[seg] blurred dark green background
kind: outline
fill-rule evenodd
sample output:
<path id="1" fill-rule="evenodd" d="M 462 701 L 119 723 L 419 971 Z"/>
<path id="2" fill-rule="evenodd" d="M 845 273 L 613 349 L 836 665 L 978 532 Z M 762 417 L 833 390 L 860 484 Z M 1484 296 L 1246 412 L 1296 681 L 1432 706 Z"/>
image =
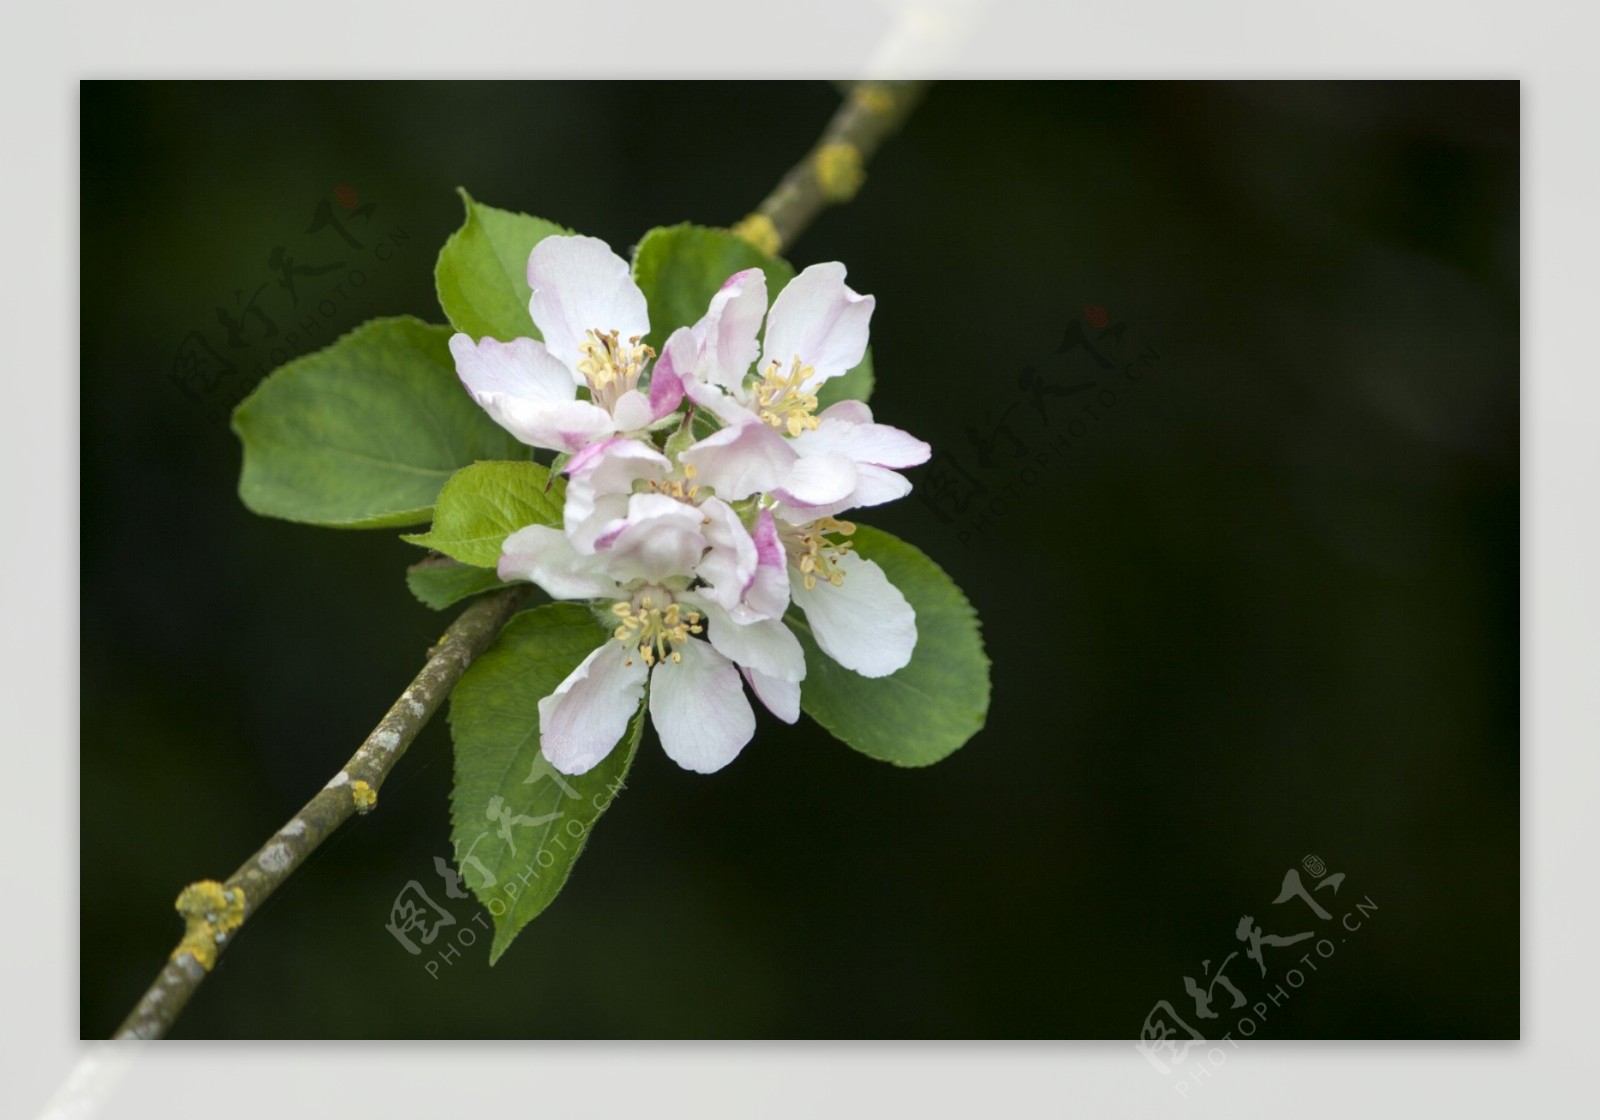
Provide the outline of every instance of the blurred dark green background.
<path id="1" fill-rule="evenodd" d="M 939 85 L 848 206 L 823 216 L 789 254 L 799 264 L 842 258 L 857 289 L 874 293 L 879 416 L 929 439 L 945 458 L 912 476 L 938 503 L 908 499 L 867 519 L 917 543 L 950 571 L 980 608 L 995 672 L 989 728 L 940 766 L 901 772 L 768 716 L 738 762 L 711 778 L 678 771 L 648 738 L 627 790 L 603 821 L 566 892 L 491 971 L 482 940 L 434 978 L 385 931 L 392 899 L 413 878 L 445 902 L 432 859 L 448 853 L 449 739 L 436 720 L 385 785 L 380 811 L 349 826 L 251 922 L 179 1022 L 175 1037 L 1132 1037 L 1159 999 L 1196 1021 L 1182 981 L 1241 948 L 1233 928 L 1248 913 L 1271 934 L 1330 929 L 1296 901 L 1272 906 L 1285 871 L 1313 852 L 1347 879 L 1317 896 L 1337 917 L 1366 896 L 1378 907 L 1258 1028 L 1258 1037 L 1509 1037 L 1518 1034 L 1518 88 L 1516 84 L 1075 84 Z M 411 600 L 401 574 L 418 552 L 391 532 L 341 533 L 255 519 L 237 501 L 238 444 L 216 417 L 270 365 L 383 313 L 435 319 L 432 257 L 461 219 L 455 186 L 627 246 L 657 223 L 730 223 L 751 208 L 818 133 L 839 99 L 830 84 L 89 84 L 82 86 L 82 461 L 81 1032 L 106 1036 L 146 986 L 181 931 L 171 902 L 186 881 L 227 874 L 334 772 L 404 685 L 447 620 Z M 236 368 L 197 404 L 168 378 L 199 339 Z M 1140 380 L 1058 347 L 1073 323 L 1099 319 L 1126 327 L 1104 355 Z M 1272 984 L 1241 953 L 1227 972 L 1254 1004 L 1311 942 L 1267 952 Z M 1096 385 L 1034 411 L 1030 387 Z"/>

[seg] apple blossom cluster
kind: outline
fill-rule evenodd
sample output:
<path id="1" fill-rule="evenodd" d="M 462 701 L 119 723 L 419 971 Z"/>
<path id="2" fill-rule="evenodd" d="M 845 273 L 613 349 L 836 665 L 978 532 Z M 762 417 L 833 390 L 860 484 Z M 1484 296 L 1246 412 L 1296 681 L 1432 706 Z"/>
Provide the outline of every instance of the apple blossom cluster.
<path id="1" fill-rule="evenodd" d="M 535 245 L 528 263 L 531 316 L 544 340 L 453 337 L 450 348 L 468 394 L 499 424 L 530 447 L 555 451 L 567 480 L 561 526 L 529 525 L 506 538 L 498 568 L 501 579 L 532 581 L 554 599 L 589 601 L 616 629 L 539 706 L 542 750 L 553 766 L 566 774 L 585 773 L 605 758 L 624 735 L 648 683 L 650 716 L 666 753 L 686 769 L 711 773 L 728 764 L 754 735 L 755 719 L 744 685 L 780 720 L 797 721 L 806 658 L 785 617 L 792 602 L 824 654 L 864 677 L 885 677 L 908 664 L 917 640 L 915 612 L 877 564 L 853 552 L 845 512 L 902 498 L 911 485 L 898 471 L 927 461 L 929 446 L 898 429 L 874 422 L 867 404 L 847 400 L 818 411 L 817 388 L 863 361 L 875 299 L 852 291 L 838 262 L 809 266 L 769 306 L 763 271 L 748 269 L 726 279 L 697 324 L 673 332 L 658 355 L 642 341 L 650 333 L 646 302 L 625 261 L 597 239 L 548 237 Z M 697 413 L 720 426 L 695 439 Z"/>

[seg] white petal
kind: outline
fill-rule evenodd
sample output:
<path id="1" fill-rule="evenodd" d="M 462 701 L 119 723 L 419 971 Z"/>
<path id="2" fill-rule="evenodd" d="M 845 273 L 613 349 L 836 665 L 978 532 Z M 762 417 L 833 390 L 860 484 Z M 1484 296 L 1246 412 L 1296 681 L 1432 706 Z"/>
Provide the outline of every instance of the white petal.
<path id="1" fill-rule="evenodd" d="M 804 524 L 822 517 L 832 517 L 851 509 L 875 506 L 899 499 L 909 493 L 913 487 L 907 479 L 893 471 L 871 465 L 861 464 L 856 467 L 857 479 L 856 486 L 847 497 L 837 502 L 806 506 L 780 504 L 776 509 L 777 516 L 789 524 Z"/>
<path id="2" fill-rule="evenodd" d="M 646 428 L 656 419 L 649 398 L 641 391 L 634 389 L 623 393 L 617 400 L 612 411 L 616 429 L 623 432 L 637 431 Z"/>
<path id="3" fill-rule="evenodd" d="M 588 402 L 576 400 L 553 405 L 544 405 L 499 401 L 486 403 L 485 408 L 506 429 L 531 446 L 572 453 L 614 434 L 616 429 L 613 419 L 604 409 Z"/>
<path id="4" fill-rule="evenodd" d="M 700 344 L 699 357 L 694 370 L 697 380 L 724 388 L 738 396 L 746 375 L 758 354 L 758 333 L 767 308 L 766 280 L 759 268 L 741 271 L 728 278 L 711 300 L 706 314 L 693 328 L 694 337 Z"/>
<path id="5" fill-rule="evenodd" d="M 459 376 L 470 395 L 495 421 L 527 445 L 567 452 L 575 451 L 614 430 L 613 422 L 603 408 L 575 399 L 576 388 L 571 373 L 538 342 L 524 337 L 505 344 L 489 337 L 475 344 L 466 334 L 456 334 L 449 343 Z"/>
<path id="6" fill-rule="evenodd" d="M 823 417 L 816 429 L 802 432 L 794 441 L 795 450 L 804 456 L 821 453 L 841 454 L 858 463 L 898 469 L 912 467 L 926 462 L 932 452 L 928 444 L 897 428 L 873 423 L 855 423 L 833 415 Z"/>
<path id="7" fill-rule="evenodd" d="M 832 419 L 858 424 L 874 422 L 870 408 L 866 402 L 853 399 L 846 399 L 837 402 L 817 414 L 819 419 L 824 421 Z"/>
<path id="8" fill-rule="evenodd" d="M 541 750 L 554 768 L 566 775 L 584 774 L 605 758 L 622 738 L 638 706 L 649 670 L 640 656 L 614 641 L 608 640 L 576 668 L 551 695 L 538 702 Z"/>
<path id="9" fill-rule="evenodd" d="M 693 403 L 712 412 L 725 427 L 730 428 L 760 422 L 757 413 L 748 406 L 743 396 L 732 395 L 721 387 L 690 378 L 683 381 L 684 392 Z"/>
<path id="10" fill-rule="evenodd" d="M 744 694 L 739 674 L 730 662 L 700 639 L 691 639 L 675 647 L 681 661 L 665 660 L 654 668 L 650 700 L 651 717 L 665 752 L 682 767 L 702 774 L 717 771 L 732 761 L 754 733 L 756 719 Z"/>
<path id="11" fill-rule="evenodd" d="M 775 716 L 786 723 L 795 724 L 799 719 L 801 690 L 799 683 L 768 676 L 756 670 L 746 668 L 741 671 L 751 690 L 768 710 Z"/>
<path id="12" fill-rule="evenodd" d="M 775 360 L 786 374 L 796 357 L 817 371 L 805 384 L 813 390 L 821 382 L 844 373 L 860 363 L 867 347 L 870 320 L 875 303 L 874 297 L 856 294 L 845 284 L 846 268 L 837 261 L 809 266 L 780 291 L 769 312 L 761 362 L 762 369 Z"/>
<path id="13" fill-rule="evenodd" d="M 623 583 L 638 579 L 659 582 L 673 577 L 692 575 L 706 548 L 706 540 L 702 533 L 703 517 L 698 509 L 663 494 L 636 494 L 630 497 L 625 521 L 596 540 L 597 555 L 604 554 L 606 571 Z"/>
<path id="14" fill-rule="evenodd" d="M 713 488 L 717 496 L 728 501 L 739 501 L 755 493 L 772 489 L 785 478 L 799 458 L 777 432 L 763 424 L 751 423 L 721 429 L 682 452 L 679 459 L 685 464 L 695 466 L 697 483 Z"/>
<path id="15" fill-rule="evenodd" d="M 476 399 L 480 393 L 498 394 L 517 399 L 549 403 L 574 400 L 577 386 L 567 368 L 549 353 L 543 344 L 531 338 L 518 338 L 506 343 L 487 336 L 476 343 L 465 333 L 457 333 L 449 340 L 449 348 L 455 362 L 458 375 L 470 394 Z"/>
<path id="16" fill-rule="evenodd" d="M 783 479 L 781 485 L 768 488 L 775 497 L 790 505 L 800 508 L 814 508 L 838 503 L 849 497 L 858 484 L 858 471 L 854 462 L 844 455 L 820 453 L 799 459 Z"/>
<path id="17" fill-rule="evenodd" d="M 703 599 L 695 604 L 705 616 L 707 637 L 715 649 L 741 667 L 753 668 L 775 678 L 796 682 L 805 679 L 806 669 L 803 650 L 798 640 L 785 623 L 775 619 L 757 621 L 742 625 L 737 623 L 716 603 Z"/>
<path id="18" fill-rule="evenodd" d="M 615 596 L 618 592 L 617 582 L 605 574 L 595 557 L 577 554 L 563 531 L 550 526 L 532 525 L 513 533 L 505 540 L 497 569 L 501 580 L 526 580 L 535 583 L 554 599 L 583 599 Z"/>
<path id="19" fill-rule="evenodd" d="M 527 279 L 533 291 L 529 311 L 551 353 L 575 373 L 582 354 L 578 348 L 590 330 L 617 332 L 623 341 L 649 333 L 646 299 L 632 279 L 629 264 L 598 239 L 579 236 L 556 236 L 543 239 L 535 245 L 528 260 Z"/>
<path id="20" fill-rule="evenodd" d="M 792 598 L 803 610 L 819 647 L 842 666 L 870 678 L 886 676 L 909 664 L 917 639 L 915 612 L 898 589 L 891 584 L 877 564 L 847 552 L 841 556 L 837 565 L 846 574 L 842 585 L 836 587 L 820 579 L 812 590 L 805 589 L 803 580 L 795 577 L 791 588 Z"/>
<path id="21" fill-rule="evenodd" d="M 754 580 L 760 562 L 756 543 L 737 515 L 724 501 L 714 497 L 703 502 L 699 508 L 708 521 L 703 530 L 708 549 L 695 571 L 708 585 L 703 593 L 713 601 L 729 609 L 737 605 Z"/>

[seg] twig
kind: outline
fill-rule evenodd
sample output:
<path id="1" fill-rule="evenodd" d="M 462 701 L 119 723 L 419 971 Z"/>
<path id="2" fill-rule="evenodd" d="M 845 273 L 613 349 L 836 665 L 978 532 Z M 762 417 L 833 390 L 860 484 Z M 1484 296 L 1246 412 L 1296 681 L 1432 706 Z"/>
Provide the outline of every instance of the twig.
<path id="1" fill-rule="evenodd" d="M 853 82 L 843 104 L 832 118 L 815 146 L 788 172 L 757 209 L 734 227 L 734 232 L 774 256 L 790 245 L 826 205 L 847 202 L 865 181 L 865 165 L 885 141 L 896 132 L 920 100 L 927 83 L 921 82 Z"/>
<path id="2" fill-rule="evenodd" d="M 201 881 L 182 891 L 176 905 L 186 921 L 185 935 L 155 980 L 114 1036 L 120 1039 L 162 1039 L 241 926 L 320 844 L 351 816 L 371 809 L 388 774 L 476 657 L 486 650 L 530 592 L 525 586 L 485 595 L 460 615 L 431 651 L 422 670 L 348 762 L 328 784 L 225 882 Z M 864 179 L 864 164 L 903 121 L 919 99 L 924 83 L 856 83 L 815 146 L 735 232 L 773 254 L 790 244 L 825 205 L 849 200 Z"/>
<path id="3" fill-rule="evenodd" d="M 475 658 L 485 650 L 530 592 L 528 586 L 502 590 L 477 601 L 456 619 L 428 655 L 426 664 L 343 768 L 223 884 L 207 881 L 190 885 L 179 897 L 178 908 L 187 921 L 184 939 L 114 1037 L 144 1039 L 162 1038 L 241 926 L 328 836 L 355 813 L 370 811 L 390 771 Z"/>

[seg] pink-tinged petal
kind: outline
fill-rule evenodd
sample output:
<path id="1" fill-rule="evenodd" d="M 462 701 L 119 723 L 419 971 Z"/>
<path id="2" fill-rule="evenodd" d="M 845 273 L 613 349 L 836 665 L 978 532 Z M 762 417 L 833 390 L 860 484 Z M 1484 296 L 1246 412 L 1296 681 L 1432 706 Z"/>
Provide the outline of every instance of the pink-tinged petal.
<path id="1" fill-rule="evenodd" d="M 776 431 L 759 422 L 721 429 L 682 452 L 679 460 L 696 469 L 696 483 L 713 488 L 717 496 L 729 501 L 741 500 L 755 493 L 770 490 L 786 477 L 798 460 L 797 454 Z"/>
<path id="2" fill-rule="evenodd" d="M 757 548 L 758 561 L 761 566 L 782 567 L 785 563 L 785 553 L 777 532 L 775 523 L 769 510 L 763 509 L 758 513 L 752 534 L 752 538 Z"/>
<path id="3" fill-rule="evenodd" d="M 653 367 L 648 388 L 651 419 L 656 420 L 676 410 L 680 405 L 685 393 L 684 380 L 687 371 L 692 369 L 695 345 L 690 328 L 679 328 L 669 338 L 659 359 Z"/>
<path id="4" fill-rule="evenodd" d="M 769 618 L 781 618 L 791 600 L 787 559 L 778 537 L 772 511 L 763 508 L 758 514 L 752 537 L 757 547 L 758 565 L 755 575 L 744 594 L 742 604 L 731 610 L 734 619 L 740 623 Z"/>
<path id="5" fill-rule="evenodd" d="M 703 517 L 698 509 L 661 494 L 634 494 L 629 501 L 626 522 L 620 532 L 603 536 L 596 546 L 606 558 L 606 571 L 623 583 L 638 579 L 654 582 L 692 574 L 706 548 L 706 540 L 702 533 Z"/>
<path id="6" fill-rule="evenodd" d="M 845 574 L 840 587 L 820 580 L 808 591 L 799 577 L 792 583 L 792 597 L 805 613 L 818 646 L 842 666 L 870 678 L 888 676 L 909 663 L 917 640 L 915 611 L 874 562 L 860 558 L 853 553 L 843 553 L 837 565 Z"/>
<path id="7" fill-rule="evenodd" d="M 833 505 L 846 500 L 856 488 L 858 480 L 858 469 L 850 459 L 841 455 L 818 454 L 798 459 L 779 485 L 766 488 L 776 497 L 788 505 L 801 509 L 816 508 Z"/>
<path id="8" fill-rule="evenodd" d="M 649 670 L 636 650 L 632 651 L 609 639 L 574 670 L 551 695 L 538 702 L 541 751 L 556 770 L 569 775 L 584 774 L 605 758 L 622 738 L 640 702 Z"/>
<path id="9" fill-rule="evenodd" d="M 619 591 L 615 580 L 606 575 L 595 558 L 577 553 L 563 532 L 551 526 L 531 525 L 511 534 L 504 542 L 497 570 L 501 580 L 525 580 L 535 583 L 554 599 L 585 599 L 615 596 Z"/>
<path id="10" fill-rule="evenodd" d="M 771 619 L 751 622 L 743 625 L 736 622 L 717 604 L 706 599 L 702 593 L 697 596 L 690 595 L 705 617 L 707 638 L 715 649 L 737 665 L 756 669 L 774 678 L 792 681 L 802 681 L 806 674 L 804 654 L 797 638 L 781 620 Z"/>
<path id="11" fill-rule="evenodd" d="M 763 370 L 775 360 L 786 374 L 796 356 L 816 374 L 805 383 L 812 390 L 823 381 L 844 373 L 860 363 L 867 347 L 874 297 L 857 294 L 845 284 L 846 268 L 836 261 L 807 267 L 779 293 L 769 312 L 761 361 Z"/>
<path id="12" fill-rule="evenodd" d="M 644 337 L 649 331 L 646 299 L 632 279 L 629 264 L 598 239 L 580 236 L 547 237 L 535 245 L 528 260 L 527 277 L 531 288 L 530 313 L 550 352 L 581 380 L 576 368 L 583 356 L 579 348 L 590 330 L 618 333 L 624 342 L 635 336 Z"/>
<path id="13" fill-rule="evenodd" d="M 731 275 L 712 298 L 705 316 L 693 327 L 694 338 L 699 344 L 699 356 L 692 372 L 697 380 L 719 386 L 738 396 L 747 375 L 759 352 L 758 332 L 767 309 L 766 279 L 761 270 L 755 267 Z"/>
<path id="14" fill-rule="evenodd" d="M 745 668 L 741 671 L 752 692 L 773 715 L 786 723 L 793 724 L 797 722 L 800 714 L 800 699 L 801 689 L 799 683 L 768 676 L 756 670 Z"/>
<path id="15" fill-rule="evenodd" d="M 897 469 L 907 468 L 925 463 L 932 453 L 928 444 L 897 428 L 874 423 L 854 423 L 832 416 L 820 420 L 817 429 L 802 432 L 795 440 L 795 449 L 803 456 L 821 453 L 844 455 L 857 463 Z"/>
<path id="16" fill-rule="evenodd" d="M 449 343 L 459 375 L 470 396 L 501 426 L 528 445 L 571 453 L 614 430 L 610 415 L 595 405 L 574 399 L 576 388 L 567 369 L 537 341 L 524 338 L 505 343 L 488 337 L 475 344 L 466 334 L 456 334 Z"/>
<path id="17" fill-rule="evenodd" d="M 733 760 L 755 732 L 755 717 L 744 694 L 739 673 L 730 662 L 702 640 L 692 639 L 675 647 L 680 660 L 666 659 L 654 668 L 650 698 L 650 714 L 665 753 L 683 768 L 700 773 L 716 772 Z"/>
<path id="18" fill-rule="evenodd" d="M 698 565 L 695 573 L 708 584 L 703 594 L 728 610 L 737 605 L 754 580 L 759 562 L 757 546 L 735 512 L 722 500 L 712 497 L 698 507 L 707 520 L 703 530 L 708 549 Z"/>
<path id="19" fill-rule="evenodd" d="M 563 468 L 569 477 L 563 513 L 563 525 L 579 553 L 592 553 L 600 536 L 619 527 L 615 523 L 625 517 L 634 482 L 641 479 L 658 481 L 666 476 L 671 464 L 662 454 L 644 442 L 634 439 L 618 438 L 591 445 L 575 455 Z"/>

